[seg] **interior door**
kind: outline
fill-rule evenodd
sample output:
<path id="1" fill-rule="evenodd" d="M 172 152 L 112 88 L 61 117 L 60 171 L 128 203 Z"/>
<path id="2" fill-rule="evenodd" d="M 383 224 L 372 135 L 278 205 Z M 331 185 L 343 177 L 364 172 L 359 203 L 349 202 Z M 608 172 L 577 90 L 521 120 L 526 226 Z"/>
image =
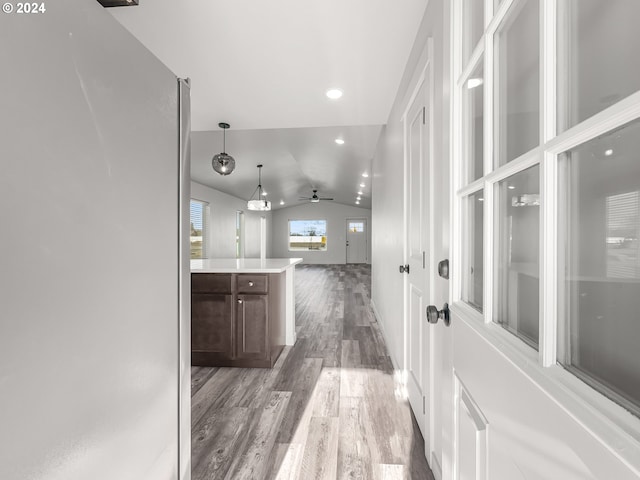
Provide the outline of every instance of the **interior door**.
<path id="1" fill-rule="evenodd" d="M 366 263 L 367 259 L 367 222 L 365 218 L 359 218 L 355 219 L 347 219 L 346 248 L 346 263 Z"/>
<path id="2" fill-rule="evenodd" d="M 430 425 L 430 396 L 429 327 L 425 320 L 424 311 L 429 302 L 429 272 L 428 252 L 429 248 L 430 218 L 428 206 L 428 183 L 427 176 L 429 165 L 428 91 L 428 78 L 424 74 L 417 87 L 414 96 L 405 114 L 405 219 L 406 223 L 405 250 L 406 265 L 405 290 L 405 357 L 407 389 L 410 403 L 425 441 L 426 452 L 430 451 L 429 439 Z"/>

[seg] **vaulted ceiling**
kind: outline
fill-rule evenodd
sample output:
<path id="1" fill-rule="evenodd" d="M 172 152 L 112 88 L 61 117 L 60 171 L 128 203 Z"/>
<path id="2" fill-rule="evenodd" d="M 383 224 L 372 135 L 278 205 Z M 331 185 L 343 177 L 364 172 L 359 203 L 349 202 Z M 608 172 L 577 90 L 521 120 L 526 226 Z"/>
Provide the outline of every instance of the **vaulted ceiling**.
<path id="1" fill-rule="evenodd" d="M 334 197 L 337 202 L 353 205 L 361 181 L 366 185 L 360 206 L 370 208 L 370 182 L 360 175 L 369 172 L 378 136 L 387 119 L 428 0 L 331 0 L 315 1 L 287 0 L 191 0 L 187 2 L 171 0 L 141 0 L 139 6 L 109 10 L 121 23 L 178 76 L 192 78 L 192 180 L 248 200 L 257 183 L 257 163 L 263 164 L 263 184 L 276 209 L 282 199 L 287 207 L 296 203 L 299 195 L 310 196 L 311 188 L 318 188 L 321 195 Z M 227 152 L 236 158 L 236 172 L 223 178 L 211 170 L 211 156 L 222 151 L 222 137 L 218 122 L 231 123 L 231 129 L 227 131 Z M 340 100 L 329 100 L 324 93 L 331 88 L 339 88 L 345 93 Z M 345 140 L 342 146 L 333 142 L 337 137 Z"/>

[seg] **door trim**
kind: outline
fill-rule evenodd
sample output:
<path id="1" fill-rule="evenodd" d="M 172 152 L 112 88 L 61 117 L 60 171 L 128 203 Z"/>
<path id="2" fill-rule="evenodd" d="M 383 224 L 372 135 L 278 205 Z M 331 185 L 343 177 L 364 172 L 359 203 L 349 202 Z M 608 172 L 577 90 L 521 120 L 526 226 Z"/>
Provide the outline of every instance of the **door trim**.
<path id="1" fill-rule="evenodd" d="M 429 301 L 434 300 L 435 290 L 435 250 L 433 246 L 435 242 L 434 213 L 434 190 L 433 186 L 434 178 L 434 107 L 435 99 L 433 57 L 433 38 L 429 37 L 426 42 L 424 51 L 426 55 L 422 69 L 416 68 L 413 78 L 417 79 L 412 82 L 414 86 L 408 99 L 401 117 L 401 121 L 403 125 L 403 166 L 404 170 L 403 179 L 404 184 L 403 205 L 403 231 L 404 235 L 403 250 L 403 263 L 407 264 L 409 259 L 408 242 L 408 205 L 407 190 L 408 180 L 407 176 L 409 157 L 407 141 L 408 133 L 408 114 L 422 87 L 427 82 L 428 109 L 425 113 L 429 120 L 427 134 L 428 144 L 427 157 L 428 161 L 426 167 L 428 191 L 427 204 L 428 220 L 429 224 L 428 245 L 429 268 L 425 274 L 428 278 L 428 289 L 425 293 Z M 434 364 L 434 325 L 426 324 L 429 331 L 429 368 L 426 373 L 430 377 L 426 380 L 429 386 L 429 441 L 425 443 L 425 449 L 424 453 L 430 464 L 438 457 L 434 449 L 435 429 L 435 393 L 439 387 L 435 385 Z M 406 274 L 403 278 L 403 378 L 408 380 L 408 332 L 409 328 L 408 279 Z M 429 452 L 425 450 L 428 444 Z"/>

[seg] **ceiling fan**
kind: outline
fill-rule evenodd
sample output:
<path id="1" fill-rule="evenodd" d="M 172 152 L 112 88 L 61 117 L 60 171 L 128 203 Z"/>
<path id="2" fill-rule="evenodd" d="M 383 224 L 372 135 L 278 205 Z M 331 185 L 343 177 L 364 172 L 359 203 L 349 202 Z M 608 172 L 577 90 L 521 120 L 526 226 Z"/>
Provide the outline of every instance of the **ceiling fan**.
<path id="1" fill-rule="evenodd" d="M 318 197 L 316 188 L 315 190 L 314 188 L 312 197 L 299 197 L 299 200 L 308 200 L 312 203 L 317 203 L 323 200 L 331 201 L 335 199 L 327 197 Z"/>

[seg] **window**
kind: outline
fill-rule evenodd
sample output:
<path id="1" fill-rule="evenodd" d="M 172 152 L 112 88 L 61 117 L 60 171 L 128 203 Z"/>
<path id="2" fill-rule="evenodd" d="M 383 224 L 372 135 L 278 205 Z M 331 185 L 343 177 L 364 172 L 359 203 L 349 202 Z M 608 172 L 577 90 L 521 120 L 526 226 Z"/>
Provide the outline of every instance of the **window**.
<path id="1" fill-rule="evenodd" d="M 349 232 L 356 233 L 363 233 L 364 231 L 364 223 L 362 222 L 349 222 Z"/>
<path id="2" fill-rule="evenodd" d="M 534 166 L 497 183 L 495 190 L 497 204 L 496 215 L 497 219 L 494 239 L 496 264 L 494 269 L 496 282 L 494 290 L 495 312 L 494 321 L 514 334 L 531 346 L 537 349 L 539 334 L 539 256 L 540 209 L 539 182 L 540 171 L 539 166 Z"/>
<path id="3" fill-rule="evenodd" d="M 289 251 L 327 251 L 327 235 L 326 220 L 289 220 Z"/>
<path id="4" fill-rule="evenodd" d="M 640 44 L 640 30 L 637 25 L 640 14 L 640 2 L 635 0 L 564 0 L 557 3 L 560 9 L 558 17 L 558 65 L 562 72 L 567 72 L 558 77 L 558 105 L 559 129 L 563 131 L 594 115 L 640 89 L 640 68 L 638 68 L 638 44 Z"/>
<path id="5" fill-rule="evenodd" d="M 208 203 L 197 200 L 191 199 L 190 204 L 190 258 L 197 259 L 206 258 L 207 256 L 206 246 L 207 242 L 207 221 L 209 208 Z"/>
<path id="6" fill-rule="evenodd" d="M 481 191 L 468 196 L 465 201 L 465 210 L 466 226 L 463 232 L 465 251 L 463 254 L 463 274 L 462 299 L 481 312 L 483 307 L 483 276 L 484 272 L 483 263 L 483 219 L 484 193 Z"/>
<path id="7" fill-rule="evenodd" d="M 466 81 L 465 88 L 463 92 L 464 102 L 464 110 L 463 114 L 465 123 L 464 128 L 465 133 L 464 142 L 464 155 L 467 159 L 465 163 L 466 171 L 464 177 L 467 183 L 478 179 L 483 176 L 484 122 L 483 113 L 484 115 L 484 101 L 483 86 L 484 82 L 483 65 L 483 59 L 481 58 L 479 63 L 474 70 L 470 78 Z"/>
<path id="8" fill-rule="evenodd" d="M 565 369 L 551 380 L 583 395 L 591 406 L 600 405 L 604 398 L 570 377 L 568 372 L 640 418 L 640 321 L 640 139 L 640 68 L 636 68 L 640 32 L 636 20 L 640 15 L 640 2 L 633 0 L 568 0 L 554 3 L 538 0 L 496 0 L 485 2 L 487 19 L 473 0 L 457 0 L 454 4 L 454 117 L 453 140 L 454 228 L 461 233 L 454 240 L 457 275 L 453 284 L 453 298 L 474 308 L 460 308 L 461 314 L 493 326 L 486 328 L 488 342 L 499 339 L 530 359 L 535 349 L 542 368 L 560 365 Z M 478 38 L 477 25 L 487 25 Z M 621 427 L 615 413 L 608 417 Z M 555 29 L 555 35 L 541 35 Z"/>
<path id="9" fill-rule="evenodd" d="M 539 145 L 539 107 L 540 65 L 539 42 L 539 0 L 526 0 L 513 3 L 495 36 L 494 45 L 495 68 L 494 103 L 497 125 L 495 150 L 496 156 L 496 166 L 504 165 Z"/>
<path id="10" fill-rule="evenodd" d="M 640 415 L 640 349 L 637 344 L 640 337 L 640 323 L 638 319 L 640 302 L 640 121 L 635 121 L 617 130 L 573 148 L 561 156 L 563 189 L 566 193 L 561 199 L 561 208 L 567 212 L 569 221 L 560 224 L 564 265 L 560 266 L 561 277 L 559 282 L 564 305 L 558 316 L 565 321 L 560 324 L 558 347 L 558 360 L 562 365 L 605 394 Z"/>

